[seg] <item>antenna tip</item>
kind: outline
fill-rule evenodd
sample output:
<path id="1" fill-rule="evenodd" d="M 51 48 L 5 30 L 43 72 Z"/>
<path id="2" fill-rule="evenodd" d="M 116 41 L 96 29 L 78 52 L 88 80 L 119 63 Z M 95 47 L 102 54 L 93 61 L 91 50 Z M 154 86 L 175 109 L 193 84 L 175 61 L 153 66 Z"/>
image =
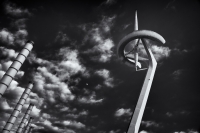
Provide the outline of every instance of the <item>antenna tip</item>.
<path id="1" fill-rule="evenodd" d="M 134 31 L 138 30 L 138 22 L 137 13 L 137 9 L 135 12 L 135 20 L 134 27 Z"/>

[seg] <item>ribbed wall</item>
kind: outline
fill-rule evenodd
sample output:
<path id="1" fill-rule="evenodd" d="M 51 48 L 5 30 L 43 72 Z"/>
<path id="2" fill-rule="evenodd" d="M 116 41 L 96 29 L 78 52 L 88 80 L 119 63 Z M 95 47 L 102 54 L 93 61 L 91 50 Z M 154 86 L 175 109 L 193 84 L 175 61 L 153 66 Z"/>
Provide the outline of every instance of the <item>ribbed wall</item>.
<path id="1" fill-rule="evenodd" d="M 26 122 L 27 122 L 27 121 L 29 117 L 31 112 L 34 105 L 32 104 L 30 104 L 26 111 L 26 112 L 16 132 L 17 133 L 22 133 L 24 127 Z"/>
<path id="2" fill-rule="evenodd" d="M 33 129 L 33 127 L 30 127 L 28 133 L 31 133 Z"/>
<path id="3" fill-rule="evenodd" d="M 31 116 L 26 127 L 24 133 L 28 133 L 30 127 L 33 119 Z"/>
<path id="4" fill-rule="evenodd" d="M 2 97 L 2 96 L 10 84 L 14 77 L 17 73 L 27 57 L 31 50 L 32 50 L 33 46 L 34 43 L 31 41 L 27 41 L 26 45 L 25 46 L 18 55 L 9 68 L 4 75 L 0 81 L 0 97 Z"/>
<path id="5" fill-rule="evenodd" d="M 32 88 L 33 88 L 33 83 L 29 83 L 28 86 L 24 91 L 20 99 L 14 109 L 10 117 L 7 122 L 2 131 L 2 133 L 9 133 L 17 118 L 22 108 L 22 107 L 24 104 L 30 93 Z"/>

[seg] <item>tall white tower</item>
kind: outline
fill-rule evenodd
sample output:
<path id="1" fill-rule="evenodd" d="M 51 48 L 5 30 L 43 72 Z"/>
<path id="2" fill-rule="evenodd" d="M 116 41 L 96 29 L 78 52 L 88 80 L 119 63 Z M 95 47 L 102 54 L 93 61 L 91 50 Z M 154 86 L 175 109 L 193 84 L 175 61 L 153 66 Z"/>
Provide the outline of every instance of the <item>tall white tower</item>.
<path id="1" fill-rule="evenodd" d="M 126 36 L 119 42 L 118 47 L 118 52 L 117 50 L 120 59 L 121 59 L 126 63 L 130 64 L 135 65 L 136 72 L 137 71 L 144 70 L 146 70 L 141 68 L 142 67 L 140 63 L 140 61 L 147 61 L 148 66 L 147 67 L 147 72 L 138 101 L 134 112 L 128 129 L 127 133 L 138 133 L 138 132 L 142 118 L 147 101 L 151 86 L 155 72 L 157 64 L 157 63 L 152 53 L 148 43 L 145 38 L 153 40 L 158 41 L 164 44 L 165 42 L 164 38 L 162 36 L 155 32 L 147 30 L 138 30 L 138 26 L 137 11 L 135 14 L 135 18 L 134 31 Z M 148 57 L 147 59 L 138 56 L 138 45 L 141 45 L 140 40 L 141 40 Z M 133 40 L 134 45 L 130 45 L 131 40 L 132 42 Z M 128 51 L 124 50 L 128 48 Z"/>

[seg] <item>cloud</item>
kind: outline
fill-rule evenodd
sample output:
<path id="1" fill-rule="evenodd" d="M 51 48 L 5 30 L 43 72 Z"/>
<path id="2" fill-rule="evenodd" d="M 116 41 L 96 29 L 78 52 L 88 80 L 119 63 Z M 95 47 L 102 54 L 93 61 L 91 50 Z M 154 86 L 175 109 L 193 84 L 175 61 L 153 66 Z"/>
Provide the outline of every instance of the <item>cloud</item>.
<path id="1" fill-rule="evenodd" d="M 100 25 L 100 27 L 102 27 L 105 33 L 106 32 L 110 32 L 112 25 L 113 27 L 113 22 L 116 17 L 116 15 L 115 15 L 111 17 L 103 16 L 102 22 L 101 20 Z M 109 1 L 111 3 L 112 2 L 113 4 L 115 0 L 106 0 Z"/>
<path id="2" fill-rule="evenodd" d="M 164 59 L 168 58 L 170 55 L 171 51 L 172 50 L 168 48 L 170 47 L 158 46 L 154 44 L 156 43 L 150 40 L 145 39 L 147 44 L 151 45 L 150 46 L 150 48 L 155 58 L 158 62 L 163 60 Z M 141 41 L 140 40 L 140 45 L 138 45 L 138 50 L 139 56 L 146 58 L 147 58 L 147 54 L 145 49 Z"/>
<path id="3" fill-rule="evenodd" d="M 26 39 L 28 35 L 28 32 L 24 29 L 20 29 L 15 33 L 14 37 L 15 35 L 15 43 L 21 46 L 25 45 Z"/>
<path id="4" fill-rule="evenodd" d="M 114 79 L 110 77 L 110 73 L 109 70 L 105 69 L 102 69 L 95 72 L 95 73 L 100 76 L 104 78 L 105 81 L 104 82 L 105 85 L 109 87 L 113 87 L 114 86 L 113 81 Z"/>
<path id="5" fill-rule="evenodd" d="M 173 116 L 172 115 L 172 113 L 168 112 L 165 114 L 169 117 Z"/>
<path id="6" fill-rule="evenodd" d="M 87 127 L 83 124 L 84 123 L 73 121 L 68 121 L 66 120 L 62 122 L 63 124 L 63 125 L 76 128 L 79 129 Z"/>
<path id="7" fill-rule="evenodd" d="M 127 109 L 121 108 L 122 109 L 118 109 L 115 113 L 114 115 L 117 117 L 126 116 L 131 116 L 132 114 L 131 109 Z"/>
<path id="8" fill-rule="evenodd" d="M 28 9 L 23 9 L 19 7 L 16 6 L 16 4 L 8 2 L 5 4 L 5 9 L 6 13 L 12 16 L 18 17 L 27 16 L 31 16 L 31 14 Z"/>
<path id="9" fill-rule="evenodd" d="M 159 123 L 153 122 L 155 121 L 143 121 L 140 123 L 146 127 L 160 127 L 163 126 Z"/>
<path id="10" fill-rule="evenodd" d="M 42 116 L 44 119 L 50 119 L 51 117 L 49 114 L 45 113 L 43 113 Z"/>
<path id="11" fill-rule="evenodd" d="M 85 116 L 89 114 L 89 112 L 84 110 L 85 111 L 82 111 L 78 114 L 84 116 Z"/>
<path id="12" fill-rule="evenodd" d="M 176 80 L 180 79 L 181 75 L 186 71 L 184 69 L 180 69 L 175 71 L 172 73 L 172 75 L 174 80 Z"/>
<path id="13" fill-rule="evenodd" d="M 119 133 L 120 131 L 120 129 L 119 129 L 115 131 L 113 130 L 109 131 L 109 133 Z"/>
<path id="14" fill-rule="evenodd" d="M 157 61 L 161 61 L 161 60 L 166 58 L 170 56 L 170 54 L 171 50 L 167 47 L 153 45 L 151 47 L 152 53 L 153 53 L 155 58 Z"/>
<path id="15" fill-rule="evenodd" d="M 175 3 L 176 0 L 173 0 L 169 2 L 164 9 L 167 10 L 175 12 L 176 11 L 176 7 L 174 3 Z"/>
<path id="16" fill-rule="evenodd" d="M 24 71 L 19 70 L 15 76 L 15 79 L 19 79 L 23 77 L 24 75 Z"/>
<path id="17" fill-rule="evenodd" d="M 57 76 L 51 73 L 48 69 L 49 68 L 43 67 L 38 67 L 37 70 L 39 71 L 34 74 L 34 81 L 36 86 L 34 87 L 38 90 L 36 91 L 40 91 L 41 94 L 48 99 L 50 100 L 48 101 L 54 102 L 55 100 L 55 96 L 58 96 L 55 94 L 58 94 L 59 98 L 63 101 L 72 100 L 75 98 L 74 96 L 69 89 L 68 85 L 60 80 Z"/>
<path id="18" fill-rule="evenodd" d="M 13 45 L 14 40 L 15 38 L 13 34 L 6 29 L 5 28 L 1 30 L 0 31 L 0 40 L 1 42 L 6 44 L 9 45 Z"/>
<path id="19" fill-rule="evenodd" d="M 106 4 L 110 4 L 108 5 L 115 3 L 117 1 L 115 0 L 106 0 Z"/>
<path id="20" fill-rule="evenodd" d="M 6 59 L 7 60 L 13 59 L 18 55 L 18 51 L 17 53 L 16 51 L 12 49 L 8 49 L 4 47 L 0 47 L 0 56 Z"/>
<path id="21" fill-rule="evenodd" d="M 149 132 L 143 130 L 138 133 L 147 133 Z"/>
<path id="22" fill-rule="evenodd" d="M 46 120 L 40 124 L 47 129 L 47 130 L 55 132 L 60 132 L 58 133 L 62 132 L 62 129 L 58 128 L 60 127 L 54 126 L 53 126 L 51 121 L 47 120 Z"/>
<path id="23" fill-rule="evenodd" d="M 7 112 L 12 110 L 13 108 L 9 105 L 5 99 L 1 99 L 0 104 L 0 110 L 4 111 L 2 112 Z"/>
<path id="24" fill-rule="evenodd" d="M 28 102 L 26 103 L 32 103 L 38 108 L 42 106 L 44 102 L 44 98 L 40 98 L 37 93 L 31 92 L 29 96 L 29 99 L 28 97 L 26 101 Z"/>
<path id="25" fill-rule="evenodd" d="M 92 49 L 88 49 L 88 50 L 84 52 L 86 53 L 98 53 L 100 54 L 91 58 L 91 59 L 95 61 L 104 62 L 104 63 L 108 61 L 109 61 L 112 56 L 113 52 L 111 50 L 114 46 L 113 42 L 110 38 L 103 40 L 103 39 L 98 32 L 98 29 L 96 29 L 96 33 L 93 34 L 93 40 L 97 42 L 98 44 L 93 47 Z"/>
<path id="26" fill-rule="evenodd" d="M 39 117 L 40 115 L 41 109 L 38 109 L 35 105 L 32 110 L 31 115 L 32 116 L 35 118 Z"/>
<path id="27" fill-rule="evenodd" d="M 113 26 L 113 22 L 116 17 L 116 16 L 109 17 L 103 16 L 103 18 L 100 22 L 99 24 L 87 24 L 79 26 L 86 32 L 85 38 L 84 36 L 83 44 L 85 44 L 88 42 L 90 42 L 92 46 L 92 48 L 88 49 L 85 51 L 83 52 L 86 54 L 90 54 L 91 58 L 90 59 L 97 62 L 102 62 L 104 63 L 109 61 L 113 54 L 112 49 L 114 46 L 114 44 L 111 37 L 109 37 L 111 28 Z"/>
<path id="28" fill-rule="evenodd" d="M 65 112 L 65 111 L 69 110 L 69 107 L 64 107 L 60 109 L 61 112 Z"/>
<path id="29" fill-rule="evenodd" d="M 103 99 L 98 99 L 97 101 L 96 96 L 96 95 L 97 94 L 93 93 L 89 96 L 87 96 L 79 97 L 78 100 L 80 103 L 89 104 L 96 104 L 104 102 L 103 101 Z"/>
<path id="30" fill-rule="evenodd" d="M 3 71 L 6 72 L 11 65 L 12 63 L 12 61 L 6 61 L 2 63 L 1 66 Z"/>
<path id="31" fill-rule="evenodd" d="M 83 66 L 79 60 L 78 55 L 78 51 L 76 50 L 71 50 L 70 48 L 66 47 L 60 49 L 58 55 L 62 57 L 62 60 L 59 64 L 58 62 L 59 67 L 58 74 L 59 72 L 59 77 L 62 81 L 63 80 L 70 77 L 72 75 L 79 73 L 79 72 L 86 76 L 87 76 L 86 68 Z M 64 73 L 65 71 L 65 75 Z"/>
<path id="32" fill-rule="evenodd" d="M 11 101 L 18 101 L 25 89 L 26 88 L 23 88 L 19 86 L 18 87 L 18 82 L 14 80 L 12 80 L 12 81 L 4 94 L 5 97 Z"/>
<path id="33" fill-rule="evenodd" d="M 64 44 L 69 41 L 70 41 L 69 36 L 68 38 L 67 34 L 65 34 L 61 31 L 60 30 L 57 34 L 57 35 L 54 41 L 56 43 Z"/>
<path id="34" fill-rule="evenodd" d="M 20 19 L 15 20 L 11 23 L 12 27 L 14 27 L 18 29 L 18 30 L 21 29 L 25 29 L 26 27 L 26 23 L 27 19 L 26 18 L 22 18 Z"/>

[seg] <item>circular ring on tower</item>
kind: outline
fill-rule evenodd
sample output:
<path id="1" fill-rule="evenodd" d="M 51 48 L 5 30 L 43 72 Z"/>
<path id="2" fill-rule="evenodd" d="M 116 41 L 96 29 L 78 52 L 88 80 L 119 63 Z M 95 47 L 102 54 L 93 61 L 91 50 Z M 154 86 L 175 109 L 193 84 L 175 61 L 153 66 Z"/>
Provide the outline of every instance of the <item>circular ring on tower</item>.
<path id="1" fill-rule="evenodd" d="M 120 59 L 124 61 L 124 62 L 129 64 L 133 64 L 132 62 L 125 57 L 124 52 L 125 47 L 127 44 L 135 39 L 145 38 L 161 42 L 163 44 L 165 43 L 165 39 L 160 35 L 157 33 L 153 31 L 147 30 L 137 30 L 139 31 L 134 31 L 126 36 L 122 39 L 121 40 L 118 45 L 117 48 L 117 52 Z"/>

